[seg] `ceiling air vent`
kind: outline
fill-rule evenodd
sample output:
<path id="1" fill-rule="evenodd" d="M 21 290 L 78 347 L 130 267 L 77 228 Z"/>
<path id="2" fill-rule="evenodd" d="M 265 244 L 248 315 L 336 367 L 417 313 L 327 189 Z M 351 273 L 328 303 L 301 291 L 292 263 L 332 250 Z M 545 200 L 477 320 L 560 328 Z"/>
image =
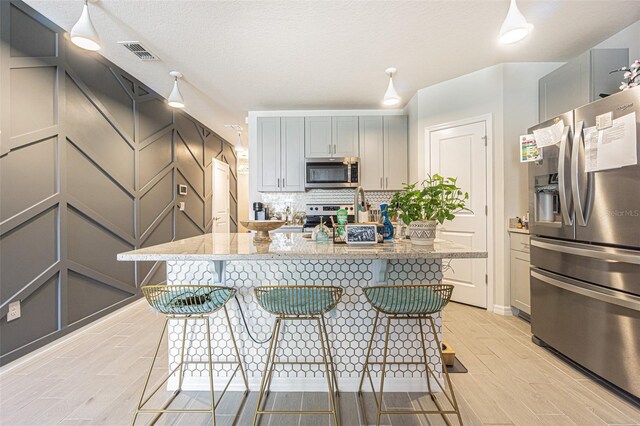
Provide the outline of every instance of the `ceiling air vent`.
<path id="1" fill-rule="evenodd" d="M 118 44 L 120 44 L 130 51 L 135 55 L 141 60 L 146 61 L 154 61 L 160 59 L 152 53 L 146 48 L 138 41 L 119 41 Z"/>

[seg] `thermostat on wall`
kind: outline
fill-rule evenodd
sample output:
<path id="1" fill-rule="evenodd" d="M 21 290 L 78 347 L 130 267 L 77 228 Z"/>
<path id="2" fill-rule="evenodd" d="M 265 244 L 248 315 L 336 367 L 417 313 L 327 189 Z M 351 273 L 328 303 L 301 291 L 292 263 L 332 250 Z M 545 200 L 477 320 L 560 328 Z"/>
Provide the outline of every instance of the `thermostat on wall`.
<path id="1" fill-rule="evenodd" d="M 179 184 L 178 187 L 178 194 L 181 195 L 187 195 L 187 185 L 181 184 Z"/>

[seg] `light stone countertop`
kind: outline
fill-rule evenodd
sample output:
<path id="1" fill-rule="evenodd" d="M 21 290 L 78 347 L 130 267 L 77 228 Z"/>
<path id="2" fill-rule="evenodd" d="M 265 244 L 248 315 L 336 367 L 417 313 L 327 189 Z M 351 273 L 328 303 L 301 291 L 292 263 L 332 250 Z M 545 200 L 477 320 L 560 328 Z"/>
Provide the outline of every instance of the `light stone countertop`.
<path id="1" fill-rule="evenodd" d="M 121 261 L 181 261 L 226 260 L 230 261 L 335 259 L 353 260 L 358 259 L 416 259 L 487 258 L 487 252 L 443 240 L 437 240 L 432 247 L 412 245 L 409 240 L 370 245 L 353 245 L 326 243 L 318 243 L 302 237 L 301 233 L 271 233 L 272 242 L 268 244 L 253 244 L 253 234 L 245 233 L 241 234 L 207 234 L 118 254 L 117 259 Z"/>

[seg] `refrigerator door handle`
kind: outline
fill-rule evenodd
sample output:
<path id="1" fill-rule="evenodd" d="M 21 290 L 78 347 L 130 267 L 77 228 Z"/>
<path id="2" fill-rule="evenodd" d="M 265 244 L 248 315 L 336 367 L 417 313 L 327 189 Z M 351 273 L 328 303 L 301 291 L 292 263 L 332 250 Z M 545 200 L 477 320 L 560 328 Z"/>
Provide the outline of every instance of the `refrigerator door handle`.
<path id="1" fill-rule="evenodd" d="M 587 195 L 585 198 L 585 205 L 583 208 L 581 197 L 579 178 L 580 178 L 579 161 L 580 147 L 584 141 L 583 137 L 584 121 L 580 121 L 576 127 L 572 148 L 571 167 L 572 182 L 571 182 L 574 205 L 574 209 L 576 216 L 576 222 L 581 226 L 586 226 L 590 217 L 592 204 L 593 182 L 592 173 L 587 173 Z"/>
<path id="2" fill-rule="evenodd" d="M 570 280 L 571 283 L 550 277 L 537 271 L 539 270 L 532 268 L 530 272 L 531 277 L 546 283 L 557 287 L 567 291 L 583 295 L 587 297 L 623 307 L 640 312 L 640 297 L 622 294 L 618 296 L 605 293 L 601 291 L 595 286 L 585 283 L 581 283 L 574 280 Z"/>
<path id="3" fill-rule="evenodd" d="M 565 224 L 566 225 L 573 225 L 573 219 L 570 211 L 572 206 L 571 205 L 570 200 L 567 199 L 565 178 L 566 180 L 565 165 L 565 156 L 570 130 L 570 126 L 565 126 L 561 139 L 558 161 L 559 191 L 561 202 L 560 207 Z"/>
<path id="4" fill-rule="evenodd" d="M 621 262 L 640 265 L 640 255 L 629 250 L 619 249 L 614 249 L 617 251 L 609 251 L 613 249 L 599 250 L 590 250 L 556 242 L 550 243 L 536 239 L 531 239 L 530 246 L 537 247 L 547 250 L 593 258 L 615 262 Z"/>

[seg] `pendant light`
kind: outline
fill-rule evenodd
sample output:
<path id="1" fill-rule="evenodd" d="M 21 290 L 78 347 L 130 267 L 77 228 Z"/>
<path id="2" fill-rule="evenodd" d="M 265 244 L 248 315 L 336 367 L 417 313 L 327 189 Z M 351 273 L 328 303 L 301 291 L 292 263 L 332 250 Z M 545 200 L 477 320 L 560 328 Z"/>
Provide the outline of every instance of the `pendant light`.
<path id="1" fill-rule="evenodd" d="M 394 87 L 392 78 L 393 74 L 397 72 L 397 68 L 392 67 L 385 69 L 385 73 L 389 75 L 389 84 L 384 96 L 383 100 L 383 104 L 387 106 L 392 106 L 396 105 L 400 103 L 400 98 L 397 92 Z"/>
<path id="2" fill-rule="evenodd" d="M 174 78 L 174 84 L 171 92 L 168 97 L 168 106 L 175 108 L 184 108 L 185 106 L 183 97 L 179 89 L 178 84 L 178 79 L 183 76 L 180 72 L 172 71 L 168 74 Z"/>
<path id="3" fill-rule="evenodd" d="M 91 20 L 89 13 L 87 0 L 85 0 L 82 13 L 79 19 L 72 29 L 70 36 L 72 43 L 85 50 L 94 51 L 100 50 L 101 46 L 98 34 Z"/>
<path id="4" fill-rule="evenodd" d="M 510 44 L 518 42 L 527 37 L 533 28 L 533 25 L 528 23 L 518 8 L 515 0 L 511 0 L 509 9 L 506 17 L 501 27 L 499 41 L 503 44 Z"/>

